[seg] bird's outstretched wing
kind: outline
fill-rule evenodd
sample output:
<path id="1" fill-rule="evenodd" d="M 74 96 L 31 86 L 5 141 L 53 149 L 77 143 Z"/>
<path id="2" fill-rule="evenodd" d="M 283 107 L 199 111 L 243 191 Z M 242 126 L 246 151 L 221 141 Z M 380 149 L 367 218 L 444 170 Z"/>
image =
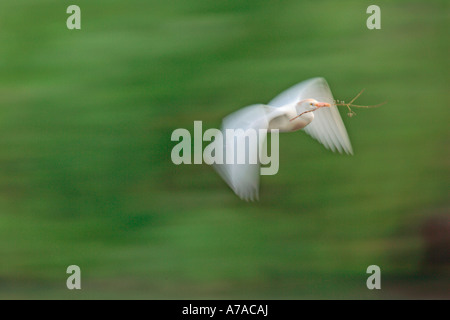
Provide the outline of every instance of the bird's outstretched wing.
<path id="1" fill-rule="evenodd" d="M 256 143 L 249 138 L 245 138 L 245 160 L 244 164 L 238 164 L 237 158 L 238 152 L 238 139 L 243 139 L 235 136 L 230 139 L 227 135 L 226 130 L 231 129 L 235 130 L 240 129 L 244 132 L 251 128 L 255 133 L 259 133 L 259 129 L 263 129 L 266 133 L 270 121 L 273 117 L 275 108 L 265 105 L 260 104 L 248 106 L 233 113 L 224 118 L 222 125 L 223 145 L 223 154 L 224 164 L 213 164 L 213 166 L 220 175 L 240 198 L 248 201 L 258 199 L 259 195 L 259 183 L 260 169 L 259 154 L 261 146 L 265 143 L 266 134 L 256 134 Z M 227 155 L 231 155 L 231 152 L 234 156 L 234 163 L 225 162 Z M 250 161 L 250 159 L 256 159 L 256 161 Z"/>
<path id="2" fill-rule="evenodd" d="M 269 106 L 279 107 L 306 99 L 313 98 L 320 102 L 330 103 L 332 107 L 320 108 L 314 112 L 314 120 L 308 125 L 304 129 L 308 134 L 321 143 L 328 149 L 335 151 L 338 150 L 341 154 L 344 150 L 348 154 L 353 154 L 352 147 L 344 124 L 337 108 L 334 104 L 334 100 L 328 84 L 324 78 L 319 77 L 304 81 L 288 89 L 277 96 L 269 102 Z"/>

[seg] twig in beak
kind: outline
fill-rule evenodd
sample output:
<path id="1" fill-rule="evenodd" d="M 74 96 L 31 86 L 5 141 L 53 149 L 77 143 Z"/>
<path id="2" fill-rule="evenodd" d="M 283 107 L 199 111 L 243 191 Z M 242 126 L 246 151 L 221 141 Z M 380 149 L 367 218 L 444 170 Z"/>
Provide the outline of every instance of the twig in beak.
<path id="1" fill-rule="evenodd" d="M 344 101 L 335 101 L 334 105 L 337 106 L 343 106 L 347 107 L 349 111 L 348 116 L 351 117 L 357 114 L 351 109 L 351 107 L 362 108 L 373 108 L 378 107 L 387 103 L 388 102 L 384 102 L 376 105 L 370 106 L 368 106 L 356 105 L 352 103 L 363 93 L 365 89 L 362 89 L 349 103 L 345 103 Z"/>
<path id="2" fill-rule="evenodd" d="M 292 121 L 296 119 L 304 114 L 315 111 L 316 110 L 317 110 L 318 109 L 312 110 L 311 110 L 303 112 L 295 117 L 289 120 Z"/>

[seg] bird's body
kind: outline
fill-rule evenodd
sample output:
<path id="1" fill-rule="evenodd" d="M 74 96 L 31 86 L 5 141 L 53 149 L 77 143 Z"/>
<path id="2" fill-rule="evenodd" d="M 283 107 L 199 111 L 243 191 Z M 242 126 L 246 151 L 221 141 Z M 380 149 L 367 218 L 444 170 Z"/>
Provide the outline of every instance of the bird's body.
<path id="1" fill-rule="evenodd" d="M 268 131 L 291 132 L 303 129 L 310 135 L 329 149 L 350 154 L 353 153 L 350 141 L 328 85 L 324 78 L 314 78 L 300 83 L 278 95 L 266 105 L 262 104 L 252 105 L 239 110 L 224 118 L 222 128 L 223 133 L 228 129 L 256 130 L 263 129 Z M 229 164 L 214 164 L 216 170 L 240 198 L 250 200 L 258 198 L 259 188 L 259 163 L 255 164 L 248 163 L 240 164 L 233 163 Z M 236 150 L 236 145 L 234 141 L 224 140 L 223 149 L 225 155 L 229 152 L 234 154 Z M 250 155 L 258 150 L 247 145 L 246 154 Z"/>
<path id="2" fill-rule="evenodd" d="M 286 105 L 278 108 L 274 108 L 274 115 L 273 119 L 269 122 L 269 130 L 276 129 L 280 132 L 293 132 L 305 128 L 308 124 L 312 122 L 314 118 L 314 113 L 312 112 L 306 113 L 299 117 L 295 119 L 294 118 L 298 116 L 297 110 L 301 108 L 301 107 L 296 108 L 297 103 L 290 103 Z M 284 115 L 284 117 L 280 117 L 278 116 L 280 113 Z M 290 121 L 290 119 L 294 119 L 294 120 Z"/>

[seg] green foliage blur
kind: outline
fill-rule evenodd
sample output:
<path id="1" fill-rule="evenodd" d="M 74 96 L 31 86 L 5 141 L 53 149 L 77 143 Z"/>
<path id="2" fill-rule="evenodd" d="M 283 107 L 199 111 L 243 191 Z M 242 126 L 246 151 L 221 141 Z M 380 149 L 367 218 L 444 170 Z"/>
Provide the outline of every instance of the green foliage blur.
<path id="1" fill-rule="evenodd" d="M 429 217 L 442 214 L 448 218 L 449 164 L 449 9 L 447 1 L 241 1 L 173 0 L 167 1 L 127 0 L 21 1 L 0 1 L 0 298 L 70 298 L 220 299 L 225 298 L 276 299 L 319 298 L 392 298 L 443 297 L 450 283 L 446 267 L 427 272 L 426 240 L 421 230 Z M 178 127 L 193 131 L 193 120 L 202 120 L 204 128 L 220 127 L 221 118 L 246 105 L 266 102 L 288 87 L 316 75 L 326 77 L 337 100 L 349 100 L 365 87 L 366 91 L 357 101 L 362 104 L 389 103 L 377 109 L 355 109 L 357 116 L 350 119 L 343 108 L 341 113 L 354 147 L 355 156 L 334 154 L 302 132 L 280 135 L 280 170 L 276 176 L 262 176 L 260 202 L 250 203 L 240 200 L 208 165 L 174 165 L 171 161 L 171 132 Z M 75 264 L 82 270 L 82 291 L 69 291 L 66 287 L 66 267 Z M 366 289 L 366 268 L 374 263 L 382 269 L 382 291 Z M 68 4 L 80 5 L 83 29 L 70 31 L 66 27 Z M 381 30 L 366 29 L 366 8 L 373 3 L 381 6 Z"/>

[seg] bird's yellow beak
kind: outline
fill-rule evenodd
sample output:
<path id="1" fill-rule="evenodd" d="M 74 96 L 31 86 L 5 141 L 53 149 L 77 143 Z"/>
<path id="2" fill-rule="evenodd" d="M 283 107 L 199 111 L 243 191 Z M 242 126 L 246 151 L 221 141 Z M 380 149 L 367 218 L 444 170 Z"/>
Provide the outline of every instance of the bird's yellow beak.
<path id="1" fill-rule="evenodd" d="M 315 104 L 317 108 L 326 107 L 330 107 L 330 105 L 331 104 L 322 102 L 318 102 Z"/>

